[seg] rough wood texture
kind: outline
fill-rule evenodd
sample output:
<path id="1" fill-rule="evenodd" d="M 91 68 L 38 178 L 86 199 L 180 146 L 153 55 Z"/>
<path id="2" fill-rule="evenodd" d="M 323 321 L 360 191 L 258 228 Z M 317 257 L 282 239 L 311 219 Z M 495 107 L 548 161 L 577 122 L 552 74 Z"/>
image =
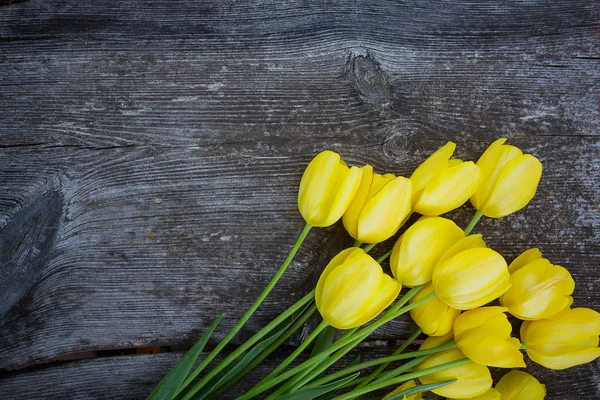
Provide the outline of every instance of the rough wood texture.
<path id="1" fill-rule="evenodd" d="M 538 194 L 525 210 L 500 220 L 484 219 L 475 230 L 510 260 L 528 247 L 539 247 L 549 259 L 570 269 L 576 281 L 575 304 L 600 310 L 600 288 L 596 272 L 600 261 L 599 164 L 600 91 L 600 8 L 594 0 L 483 3 L 419 1 L 317 1 L 263 2 L 131 1 L 100 2 L 85 0 L 58 2 L 36 0 L 0 7 L 0 368 L 11 372 L 0 384 L 18 399 L 15 382 L 28 388 L 51 386 L 48 398 L 90 390 L 96 398 L 135 398 L 167 369 L 174 355 L 159 355 L 84 361 L 19 373 L 20 369 L 84 351 L 191 343 L 219 312 L 228 313 L 215 339 L 221 338 L 266 284 L 291 247 L 304 222 L 296 211 L 296 189 L 304 166 L 315 153 L 326 148 L 338 150 L 350 164 L 372 163 L 378 170 L 407 175 L 429 154 L 449 140 L 456 141 L 460 158 L 476 159 L 490 142 L 500 136 L 543 160 L 545 170 Z M 312 232 L 285 277 L 236 341 L 241 341 L 310 289 L 330 257 L 351 242 L 340 225 Z M 533 366 L 532 371 L 550 387 L 549 398 L 577 399 L 598 397 L 599 362 L 556 373 Z M 413 328 L 408 321 L 399 321 L 378 332 L 377 338 L 406 337 Z M 465 226 L 474 211 L 467 206 L 449 215 Z M 72 374 L 83 377 L 72 385 L 63 378 Z M 110 386 L 102 377 L 119 376 Z"/>

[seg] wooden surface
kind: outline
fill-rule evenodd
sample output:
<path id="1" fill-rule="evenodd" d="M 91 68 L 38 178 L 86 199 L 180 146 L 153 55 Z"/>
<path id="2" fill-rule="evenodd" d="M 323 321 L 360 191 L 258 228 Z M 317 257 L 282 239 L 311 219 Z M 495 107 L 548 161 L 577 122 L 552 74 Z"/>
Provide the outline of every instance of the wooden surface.
<path id="1" fill-rule="evenodd" d="M 379 171 L 408 175 L 426 156 L 449 140 L 457 143 L 457 157 L 476 160 L 489 143 L 500 136 L 542 159 L 545 171 L 537 195 L 527 209 L 500 220 L 484 219 L 475 230 L 510 261 L 526 248 L 539 247 L 548 259 L 569 269 L 577 282 L 574 305 L 600 309 L 600 195 L 598 189 L 600 170 L 600 8 L 596 1 L 511 1 L 474 3 L 457 1 L 339 1 L 251 2 L 35 0 L 0 7 L 0 364 L 0 391 L 15 399 L 44 398 L 143 398 L 178 356 L 171 354 L 102 357 L 83 361 L 63 361 L 95 352 L 151 346 L 189 346 L 221 311 L 227 314 L 215 339 L 222 338 L 266 284 L 288 252 L 304 224 L 296 208 L 296 189 L 305 164 L 321 149 L 335 149 L 353 166 L 369 162 Z M 282 281 L 234 342 L 241 342 L 310 289 L 330 257 L 352 242 L 339 225 L 312 232 Z M 591 399 L 600 397 L 599 361 L 561 372 L 529 368 L 549 387 L 549 399 Z M 406 338 L 414 327 L 405 319 L 376 332 L 379 339 Z M 448 215 L 464 226 L 474 211 L 469 205 Z M 374 250 L 382 254 L 390 243 Z"/>

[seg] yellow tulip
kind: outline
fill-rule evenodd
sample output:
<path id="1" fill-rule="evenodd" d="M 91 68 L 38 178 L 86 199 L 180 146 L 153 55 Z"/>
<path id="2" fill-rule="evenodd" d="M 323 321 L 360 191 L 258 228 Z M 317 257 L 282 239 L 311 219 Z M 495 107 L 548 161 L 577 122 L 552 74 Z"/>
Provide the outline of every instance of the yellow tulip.
<path id="1" fill-rule="evenodd" d="M 520 344 L 519 340 L 510 336 L 512 327 L 505 314 L 506 308 L 493 306 L 467 311 L 458 316 L 454 324 L 454 337 L 458 347 L 465 355 L 478 364 L 507 368 L 526 367 L 520 349 Z"/>
<path id="2" fill-rule="evenodd" d="M 324 151 L 314 157 L 305 170 L 300 183 L 298 198 L 299 211 L 307 223 L 316 227 L 326 227 L 332 225 L 341 218 L 353 199 L 358 189 L 362 176 L 360 168 L 356 167 L 349 168 L 336 152 Z"/>
<path id="3" fill-rule="evenodd" d="M 513 370 L 502 377 L 496 386 L 496 390 L 501 393 L 501 400 L 544 400 L 546 393 L 545 385 L 541 384 L 536 378 L 526 372 Z"/>
<path id="4" fill-rule="evenodd" d="M 473 362 L 469 362 L 465 364 L 445 369 L 419 377 L 422 384 L 429 384 L 457 379 L 456 381 L 448 385 L 432 390 L 432 392 L 440 396 L 459 399 L 466 398 L 470 398 L 484 393 L 490 389 L 492 385 L 492 378 L 489 369 L 485 366 Z M 466 357 L 459 349 L 455 348 L 437 353 L 428 358 L 417 366 L 415 370 L 422 370 L 450 362 L 459 360 Z"/>
<path id="5" fill-rule="evenodd" d="M 450 160 L 456 146 L 453 142 L 449 142 L 434 153 L 416 169 L 410 178 L 413 184 L 413 193 L 412 197 L 413 209 L 418 213 L 429 216 L 436 216 L 450 211 L 457 208 L 466 202 L 475 192 L 479 183 L 480 173 L 479 167 L 472 162 L 464 162 L 460 160 Z"/>
<path id="6" fill-rule="evenodd" d="M 422 329 L 424 333 L 430 336 L 442 336 L 448 334 L 452 329 L 455 320 L 460 315 L 460 311 L 453 308 L 447 305 L 438 298 L 434 298 L 410 310 L 410 315 L 417 325 Z M 425 297 L 433 291 L 433 287 L 430 281 L 410 300 L 411 303 Z"/>
<path id="7" fill-rule="evenodd" d="M 405 390 L 412 388 L 416 386 L 415 380 L 411 380 L 406 382 L 390 393 L 383 398 L 382 400 L 384 400 L 388 399 L 394 395 L 399 393 Z M 403 397 L 403 399 L 401 400 L 420 400 L 424 397 L 422 397 L 422 392 L 418 392 L 418 393 L 411 395 Z"/>
<path id="8" fill-rule="evenodd" d="M 480 235 L 473 235 L 464 238 L 447 251 L 435 267 L 432 278 L 433 287 L 439 299 L 451 307 L 460 310 L 466 310 L 479 307 L 495 299 L 507 291 L 510 286 L 510 275 L 508 271 L 506 262 L 500 254 L 488 248 L 480 247 L 485 245 Z"/>
<path id="9" fill-rule="evenodd" d="M 409 227 L 406 231 L 398 240 L 394 246 L 390 259 L 390 264 L 393 275 L 403 286 L 414 287 L 429 282 L 432 278 L 434 267 L 445 252 L 464 237 L 464 232 L 451 220 L 439 217 L 423 217 Z"/>
<path id="10" fill-rule="evenodd" d="M 525 321 L 521 327 L 521 341 L 525 343 L 528 356 L 535 362 L 547 368 L 559 370 L 592 361 L 600 356 L 600 348 L 598 347 L 600 331 L 600 313 L 587 308 L 577 308 L 573 309 L 567 309 L 548 319 Z"/>
<path id="11" fill-rule="evenodd" d="M 524 320 L 531 320 L 548 318 L 558 313 L 571 305 L 573 301 L 572 294 L 575 284 L 569 272 L 561 266 L 553 265 L 546 259 L 542 257 L 538 249 L 530 249 L 517 258 L 509 267 L 511 288 L 500 297 L 500 302 L 503 306 L 508 308 L 508 312 L 517 317 Z"/>
<path id="12" fill-rule="evenodd" d="M 381 175 L 373 173 L 373 166 L 367 165 L 362 168 L 362 179 L 358 190 L 352 202 L 343 216 L 343 223 L 346 229 L 352 237 L 364 243 L 376 243 L 384 241 L 396 233 L 411 210 L 411 192 L 412 184 L 409 179 L 402 177 L 396 177 L 392 174 Z"/>
<path id="13" fill-rule="evenodd" d="M 489 146 L 476 163 L 481 168 L 481 182 L 476 192 L 471 198 L 471 202 L 475 208 L 481 211 L 488 217 L 499 218 L 515 212 L 525 207 L 534 196 L 542 174 L 542 165 L 537 158 L 529 154 L 524 154 L 516 147 L 504 144 L 507 140 L 503 138 L 497 140 Z"/>
<path id="14" fill-rule="evenodd" d="M 401 285 L 394 279 L 383 273 L 381 266 L 371 257 L 361 249 L 353 247 L 342 251 L 332 259 L 323 272 L 317 284 L 315 298 L 317 307 L 323 318 L 330 325 L 339 329 L 350 329 L 361 325 L 371 320 L 392 303 L 401 290 Z"/>
<path id="15" fill-rule="evenodd" d="M 482 394 L 474 397 L 470 397 L 469 400 L 501 400 L 502 398 L 502 394 L 494 388 L 490 388 L 489 390 Z M 449 400 L 456 400 L 454 399 L 446 399 Z"/>

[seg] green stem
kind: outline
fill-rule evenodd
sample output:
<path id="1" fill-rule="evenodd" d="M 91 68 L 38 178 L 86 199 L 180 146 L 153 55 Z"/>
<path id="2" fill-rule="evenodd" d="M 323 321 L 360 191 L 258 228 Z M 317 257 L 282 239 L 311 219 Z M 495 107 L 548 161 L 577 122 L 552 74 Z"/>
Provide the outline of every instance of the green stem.
<path id="1" fill-rule="evenodd" d="M 351 335 L 339 340 L 326 350 L 314 356 L 297 366 L 268 381 L 262 381 L 245 394 L 237 398 L 237 400 L 247 400 L 265 391 L 304 370 L 324 360 L 331 354 L 344 347 L 350 342 L 354 340 L 354 335 L 359 336 L 364 339 L 379 327 L 395 318 L 405 312 L 427 301 L 436 296 L 434 292 L 406 307 L 402 308 L 410 299 L 416 295 L 423 285 L 413 288 L 402 297 L 396 304 L 391 307 L 374 322 Z"/>
<path id="2" fill-rule="evenodd" d="M 282 387 L 280 394 L 288 392 L 293 392 L 307 384 L 313 379 L 318 376 L 324 371 L 336 362 L 355 347 L 357 345 L 368 337 L 375 329 L 369 329 L 371 330 L 358 335 L 344 347 L 338 351 L 327 360 L 304 376 L 296 378 Z M 417 307 L 412 305 L 401 308 L 395 313 L 396 317 L 403 314 L 414 307 Z M 406 358 L 406 355 L 401 355 L 399 359 Z"/>
<path id="3" fill-rule="evenodd" d="M 294 322 L 279 339 L 268 347 L 246 367 L 232 379 L 230 380 L 218 390 L 209 397 L 214 398 L 225 391 L 232 385 L 244 377 L 247 373 L 253 369 L 278 348 L 295 332 L 313 315 L 316 310 L 316 304 L 313 304 L 306 309 L 301 316 L 297 318 Z"/>
<path id="4" fill-rule="evenodd" d="M 389 258 L 393 251 L 393 249 L 392 249 L 388 251 L 388 252 L 376 259 L 376 261 L 380 264 L 388 258 Z"/>
<path id="5" fill-rule="evenodd" d="M 277 375 L 299 356 L 309 344 L 317 337 L 320 332 L 329 325 L 324 321 L 322 321 L 290 356 L 289 356 L 264 378 L 264 380 L 268 380 Z"/>
<path id="6" fill-rule="evenodd" d="M 483 211 L 478 210 L 477 211 L 466 228 L 464 230 L 465 235 L 469 235 L 472 230 L 476 225 L 479 221 L 483 215 Z"/>
<path id="7" fill-rule="evenodd" d="M 353 247 L 360 247 L 362 244 L 362 242 L 357 239 L 356 239 L 353 245 Z"/>
<path id="8" fill-rule="evenodd" d="M 352 373 L 381 364 L 384 365 L 388 365 L 392 362 L 410 358 L 416 358 L 426 356 L 456 347 L 456 343 L 452 341 L 436 347 L 428 349 L 390 356 L 380 358 L 354 365 L 355 366 L 348 367 L 315 381 L 308 385 L 307 388 L 319 386 Z M 361 381 L 361 385 L 354 389 L 358 389 L 363 386 L 367 386 L 368 382 L 363 385 Z"/>
<path id="9" fill-rule="evenodd" d="M 391 361 L 390 362 L 386 362 L 381 365 L 376 369 L 358 385 L 357 385 L 356 389 L 362 388 L 379 376 L 379 374 L 385 370 Z M 423 331 L 419 328 L 391 355 L 396 356 L 400 354 L 420 335 Z"/>
<path id="10" fill-rule="evenodd" d="M 406 381 L 417 378 L 421 376 L 462 365 L 472 362 L 471 360 L 467 358 L 453 361 L 403 375 L 381 382 L 372 384 L 362 388 L 353 390 L 340 396 L 334 398 L 334 400 L 349 400 L 361 395 L 375 391 L 384 388 L 388 386 L 397 385 Z"/>
<path id="11" fill-rule="evenodd" d="M 271 399 L 275 399 L 276 397 L 285 393 L 296 384 L 301 381 L 309 374 L 313 371 L 309 368 L 304 369 L 306 370 L 300 372 L 291 380 L 271 394 L 264 400 Z M 349 337 L 353 335 L 357 328 L 352 328 L 344 333 L 337 341 L 342 341 Z M 335 357 L 337 353 L 333 355 L 330 357 Z"/>
<path id="12" fill-rule="evenodd" d="M 397 393 L 396 394 L 385 398 L 388 400 L 395 400 L 406 399 L 406 396 L 411 396 L 421 392 L 430 391 L 446 386 L 453 383 L 459 379 L 450 380 L 423 385 L 418 385 L 408 389 L 402 391 Z"/>
<path id="13" fill-rule="evenodd" d="M 302 374 L 300 374 L 287 383 L 266 399 L 274 399 L 277 397 L 271 397 L 274 395 L 280 395 L 286 393 L 291 393 L 302 387 L 323 373 L 328 368 L 340 359 L 348 352 L 362 341 L 362 337 L 356 337 L 345 346 L 332 355 L 328 359 L 321 363 L 314 369 L 308 369 Z"/>
<path id="14" fill-rule="evenodd" d="M 364 247 L 363 250 L 364 250 L 366 254 L 367 253 L 374 248 L 377 244 L 378 243 L 372 243 L 374 244 L 369 244 Z"/>
<path id="15" fill-rule="evenodd" d="M 528 348 L 528 345 L 526 343 L 522 342 L 520 346 L 520 349 L 525 350 L 529 349 Z"/>
<path id="16" fill-rule="evenodd" d="M 411 370 L 414 367 L 426 360 L 430 356 L 426 355 L 414 359 L 398 367 L 383 374 L 374 381 L 374 383 L 378 383 L 398 376 L 404 372 Z"/>
<path id="17" fill-rule="evenodd" d="M 307 223 L 301 233 L 289 254 L 277 272 L 267 286 L 248 310 L 231 330 L 228 334 L 189 376 L 179 388 L 178 393 L 190 384 L 200 373 L 219 353 L 244 325 L 264 300 L 274 287 L 285 271 L 293 259 L 312 227 L 311 225 Z M 187 400 L 194 396 L 197 392 L 228 365 L 276 326 L 275 324 L 266 330 L 272 322 L 256 334 L 249 340 L 234 351 L 199 381 L 183 396 L 182 400 Z M 278 322 L 280 322 L 294 312 L 292 311 Z"/>

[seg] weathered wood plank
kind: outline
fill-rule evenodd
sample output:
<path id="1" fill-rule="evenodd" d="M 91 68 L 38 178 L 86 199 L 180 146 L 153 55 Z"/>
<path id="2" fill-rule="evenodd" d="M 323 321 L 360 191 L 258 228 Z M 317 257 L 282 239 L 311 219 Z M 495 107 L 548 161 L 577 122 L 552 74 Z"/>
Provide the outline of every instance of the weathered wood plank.
<path id="1" fill-rule="evenodd" d="M 17 374 L 8 374 L 0 378 L 0 391 L 5 398 L 13 400 L 45 399 L 102 399 L 125 400 L 144 399 L 152 390 L 155 385 L 181 357 L 181 353 L 165 353 L 158 354 L 112 357 L 78 361 L 36 369 Z M 596 362 L 563 371 L 551 371 L 532 365 L 528 366 L 528 371 L 536 376 L 539 381 L 546 385 L 549 399 L 577 400 L 598 398 L 598 389 L 592 384 L 588 384 L 581 378 L 587 376 L 597 376 L 600 362 Z M 278 357 L 271 357 L 235 385 L 232 390 L 219 396 L 220 399 L 233 399 L 245 392 L 254 385 L 282 360 L 284 355 L 280 353 Z M 358 353 L 364 361 L 389 354 L 394 350 L 372 349 L 362 349 L 353 353 L 345 362 L 353 359 Z M 505 374 L 507 370 L 492 369 L 495 384 Z M 440 398 L 427 393 L 425 399 Z M 382 389 L 381 394 L 390 392 Z"/>
<path id="2" fill-rule="evenodd" d="M 537 246 L 553 261 L 570 269 L 576 280 L 575 305 L 600 309 L 600 293 L 596 270 L 600 260 L 599 176 L 600 78 L 600 9 L 592 0 L 568 2 L 504 2 L 500 4 L 375 1 L 337 2 L 142 2 L 29 2 L 0 7 L 0 287 L 3 293 L 0 316 L 0 369 L 16 369 L 82 351 L 153 345 L 189 344 L 221 311 L 228 313 L 217 339 L 238 319 L 286 255 L 303 223 L 295 208 L 297 186 L 304 164 L 324 147 L 339 150 L 351 164 L 373 163 L 377 169 L 407 175 L 428 154 L 448 140 L 457 141 L 459 158 L 475 159 L 493 139 L 503 136 L 542 159 L 545 171 L 538 195 L 525 211 L 501 220 L 483 220 L 478 228 L 490 245 L 511 259 L 526 248 Z M 351 242 L 340 226 L 312 233 L 284 280 L 237 340 L 245 338 L 313 286 L 322 267 L 335 252 Z M 379 338 L 405 337 L 412 328 L 401 320 L 377 333 Z M 582 367 L 582 393 L 593 393 L 598 369 Z M 466 207 L 450 215 L 464 226 L 473 209 Z M 569 373 L 560 373 L 551 379 L 569 381 Z"/>

